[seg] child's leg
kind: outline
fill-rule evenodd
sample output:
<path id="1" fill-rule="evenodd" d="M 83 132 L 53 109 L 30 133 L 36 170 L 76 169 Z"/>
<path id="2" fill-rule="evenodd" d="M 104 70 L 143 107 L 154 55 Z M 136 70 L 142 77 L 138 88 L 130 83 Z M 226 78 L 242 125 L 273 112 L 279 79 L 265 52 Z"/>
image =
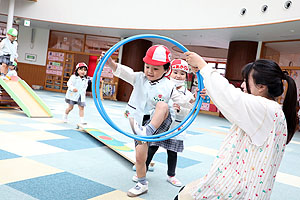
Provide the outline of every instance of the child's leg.
<path id="1" fill-rule="evenodd" d="M 136 148 L 136 169 L 137 177 L 140 178 L 146 177 L 146 162 L 148 151 L 148 144 L 146 143 L 142 143 L 144 144 L 137 145 Z"/>
<path id="2" fill-rule="evenodd" d="M 153 115 L 150 123 L 152 123 L 150 124 L 156 128 L 156 129 L 160 127 L 160 126 L 167 117 L 169 113 L 169 108 L 167 103 L 161 101 L 156 104 L 155 111 Z"/>
<path id="3" fill-rule="evenodd" d="M 167 118 L 169 114 L 169 108 L 167 103 L 163 102 L 158 102 L 156 105 L 154 113 L 151 120 L 149 124 L 148 123 L 145 127 L 143 126 L 141 127 L 133 118 L 129 118 L 130 124 L 132 129 L 135 134 L 140 135 L 153 135 L 155 132 Z"/>
<path id="4" fill-rule="evenodd" d="M 167 172 L 168 176 L 175 176 L 175 172 L 177 163 L 177 152 L 172 151 L 168 150 L 167 151 L 168 156 L 167 160 L 168 166 L 168 170 Z"/>
<path id="5" fill-rule="evenodd" d="M 73 111 L 74 105 L 68 104 L 68 106 L 66 110 L 65 109 L 65 114 L 68 115 L 69 114 L 72 109 Z"/>
<path id="6" fill-rule="evenodd" d="M 148 191 L 148 183 L 146 180 L 146 164 L 145 164 L 147 157 L 148 145 L 147 143 L 143 143 L 136 146 L 136 164 L 135 162 L 136 167 L 136 171 L 138 179 L 138 183 L 132 188 L 128 190 L 127 195 L 130 197 L 135 197 L 145 193 Z"/>
<path id="7" fill-rule="evenodd" d="M 68 103 L 68 106 L 65 111 L 63 115 L 63 122 L 66 123 L 67 123 L 68 119 L 67 121 L 68 115 L 73 108 L 75 106 Z"/>
<path id="8" fill-rule="evenodd" d="M 167 149 L 168 158 L 167 163 L 168 161 L 168 168 L 167 175 L 168 173 L 168 178 L 167 180 L 173 185 L 178 187 L 182 186 L 182 183 L 176 178 L 175 177 L 175 173 L 177 162 L 177 152 L 172 151 L 168 150 Z"/>
<path id="9" fill-rule="evenodd" d="M 148 149 L 148 154 L 146 162 L 146 170 L 148 170 L 150 164 L 153 158 L 153 157 L 157 151 L 159 147 L 160 146 L 149 146 Z"/>
<path id="10" fill-rule="evenodd" d="M 82 119 L 84 116 L 84 107 L 83 106 L 79 106 L 78 104 L 79 111 L 79 115 Z"/>
<path id="11" fill-rule="evenodd" d="M 86 123 L 84 119 L 84 106 L 80 106 L 78 105 L 79 110 L 80 122 L 80 123 L 85 124 Z"/>

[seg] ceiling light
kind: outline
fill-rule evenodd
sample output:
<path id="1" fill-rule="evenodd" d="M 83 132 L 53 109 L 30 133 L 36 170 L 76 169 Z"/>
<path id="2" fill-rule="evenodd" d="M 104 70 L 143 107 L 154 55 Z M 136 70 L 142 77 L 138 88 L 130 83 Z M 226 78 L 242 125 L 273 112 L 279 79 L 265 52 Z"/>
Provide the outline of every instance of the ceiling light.
<path id="1" fill-rule="evenodd" d="M 291 7 L 292 3 L 292 1 L 286 1 L 284 4 L 284 8 L 287 9 L 289 9 Z"/>
<path id="2" fill-rule="evenodd" d="M 246 8 L 242 8 L 240 12 L 240 15 L 244 15 L 246 12 L 247 11 Z"/>
<path id="3" fill-rule="evenodd" d="M 263 5 L 261 9 L 261 13 L 262 11 L 263 13 L 267 11 L 268 7 L 267 5 Z"/>

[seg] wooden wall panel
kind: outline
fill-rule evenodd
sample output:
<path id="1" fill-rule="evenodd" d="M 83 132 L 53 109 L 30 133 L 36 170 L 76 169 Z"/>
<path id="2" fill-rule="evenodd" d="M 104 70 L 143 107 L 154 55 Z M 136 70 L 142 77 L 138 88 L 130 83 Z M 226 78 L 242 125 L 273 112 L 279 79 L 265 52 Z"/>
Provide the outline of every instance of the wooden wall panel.
<path id="1" fill-rule="evenodd" d="M 230 80 L 237 81 L 241 81 L 242 79 L 241 71 L 242 69 L 247 63 L 255 61 L 257 52 L 258 42 L 248 41 L 231 41 L 230 43 L 228 52 L 226 70 L 225 77 Z"/>
<path id="2" fill-rule="evenodd" d="M 45 82 L 46 72 L 46 66 L 28 64 L 26 63 L 22 63 L 18 62 L 18 70 L 17 72 L 19 77 L 20 77 L 30 86 L 35 85 L 39 85 L 44 86 Z"/>
<path id="3" fill-rule="evenodd" d="M 151 45 L 152 47 L 152 42 L 147 40 L 139 39 L 140 40 L 135 40 L 124 45 L 123 48 L 122 59 L 121 63 L 132 68 L 135 71 L 143 71 L 144 67 L 143 57 L 145 56 L 146 52 Z M 131 85 L 120 79 L 119 80 L 118 87 L 117 100 L 119 101 L 123 101 L 128 102 L 130 96 L 133 88 Z"/>

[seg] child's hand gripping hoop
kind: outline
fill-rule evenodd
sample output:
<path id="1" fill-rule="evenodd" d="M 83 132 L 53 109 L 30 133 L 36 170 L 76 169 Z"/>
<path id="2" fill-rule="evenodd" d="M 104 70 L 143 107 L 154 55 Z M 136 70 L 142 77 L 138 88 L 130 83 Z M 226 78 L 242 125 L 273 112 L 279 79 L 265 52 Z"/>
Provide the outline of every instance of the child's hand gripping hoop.
<path id="1" fill-rule="evenodd" d="M 202 102 L 202 98 L 200 96 L 200 92 L 203 88 L 203 79 L 198 70 L 197 73 L 198 85 L 199 90 L 197 93 L 197 97 L 194 105 L 191 111 L 188 115 L 182 122 L 172 129 L 160 134 L 148 136 L 140 136 L 129 133 L 122 130 L 110 119 L 105 110 L 102 103 L 100 96 L 100 79 L 102 71 L 109 57 L 121 46 L 125 44 L 134 40 L 148 38 L 152 38 L 161 39 L 169 42 L 175 45 L 179 48 L 184 52 L 189 51 L 183 45 L 174 40 L 167 37 L 158 35 L 150 34 L 143 34 L 139 35 L 133 36 L 119 42 L 112 47 L 106 52 L 104 56 L 97 65 L 93 76 L 92 85 L 92 89 L 93 99 L 95 103 L 97 109 L 100 114 L 107 123 L 113 128 L 117 131 L 129 137 L 140 141 L 153 142 L 161 141 L 169 139 L 176 136 L 187 129 L 188 127 L 195 119 L 200 110 Z M 178 130 L 179 126 L 182 129 Z"/>

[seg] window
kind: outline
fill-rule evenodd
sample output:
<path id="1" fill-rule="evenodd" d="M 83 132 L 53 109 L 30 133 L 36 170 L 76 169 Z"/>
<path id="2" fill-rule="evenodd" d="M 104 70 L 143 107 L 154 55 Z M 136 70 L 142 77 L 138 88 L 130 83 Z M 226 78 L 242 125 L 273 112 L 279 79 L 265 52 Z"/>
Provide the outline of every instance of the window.
<path id="1" fill-rule="evenodd" d="M 107 51 L 114 45 L 120 41 L 120 40 L 121 39 L 112 37 L 96 36 L 92 35 L 88 35 L 86 36 L 85 51 L 86 53 L 101 54 L 103 50 L 104 51 Z M 118 50 L 113 54 L 117 55 L 117 53 Z"/>
<path id="2" fill-rule="evenodd" d="M 51 31 L 49 46 L 49 48 L 66 50 L 71 51 L 83 52 L 83 47 L 84 35 L 82 34 L 70 33 L 55 31 Z"/>

